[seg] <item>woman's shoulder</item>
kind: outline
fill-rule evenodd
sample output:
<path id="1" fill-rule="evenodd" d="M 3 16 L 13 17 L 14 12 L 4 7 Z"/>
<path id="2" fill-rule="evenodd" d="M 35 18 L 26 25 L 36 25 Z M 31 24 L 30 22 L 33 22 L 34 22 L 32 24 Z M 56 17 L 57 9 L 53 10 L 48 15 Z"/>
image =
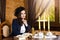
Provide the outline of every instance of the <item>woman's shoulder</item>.
<path id="1" fill-rule="evenodd" d="M 13 19 L 13 23 L 15 21 L 17 21 L 17 19 Z"/>
<path id="2" fill-rule="evenodd" d="M 13 19 L 13 21 L 17 21 L 17 17 L 16 19 Z"/>
<path id="3" fill-rule="evenodd" d="M 12 24 L 14 26 L 18 25 L 17 20 L 18 19 L 13 19 Z"/>
<path id="4" fill-rule="evenodd" d="M 16 23 L 17 21 L 17 19 L 13 19 L 12 23 Z"/>

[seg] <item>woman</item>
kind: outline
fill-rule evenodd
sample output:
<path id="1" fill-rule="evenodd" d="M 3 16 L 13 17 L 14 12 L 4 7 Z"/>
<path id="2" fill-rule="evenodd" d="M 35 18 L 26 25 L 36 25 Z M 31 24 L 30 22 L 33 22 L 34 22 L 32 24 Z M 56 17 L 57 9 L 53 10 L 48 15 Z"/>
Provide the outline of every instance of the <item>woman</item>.
<path id="1" fill-rule="evenodd" d="M 31 27 L 30 26 L 27 22 L 26 17 L 25 8 L 23 7 L 19 7 L 15 10 L 15 14 L 14 14 L 17 18 L 13 20 L 12 27 L 12 35 L 14 36 L 28 32 L 32 31 L 31 30 Z"/>

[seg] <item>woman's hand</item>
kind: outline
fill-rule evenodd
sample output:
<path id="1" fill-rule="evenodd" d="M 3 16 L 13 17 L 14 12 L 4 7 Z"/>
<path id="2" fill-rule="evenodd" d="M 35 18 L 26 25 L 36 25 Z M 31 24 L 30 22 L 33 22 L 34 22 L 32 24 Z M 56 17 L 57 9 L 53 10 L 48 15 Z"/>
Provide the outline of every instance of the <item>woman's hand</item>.
<path id="1" fill-rule="evenodd" d="M 28 26 L 27 21 L 28 20 L 22 20 L 24 25 L 27 26 Z"/>

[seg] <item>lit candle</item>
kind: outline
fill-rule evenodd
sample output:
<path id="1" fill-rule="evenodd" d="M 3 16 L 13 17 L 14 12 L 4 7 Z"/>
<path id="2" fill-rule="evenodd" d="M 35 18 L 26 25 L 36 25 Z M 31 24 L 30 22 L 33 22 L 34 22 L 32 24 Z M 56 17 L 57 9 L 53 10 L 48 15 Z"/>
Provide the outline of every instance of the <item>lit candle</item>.
<path id="1" fill-rule="evenodd" d="M 50 21 L 48 16 L 48 32 L 50 29 Z"/>

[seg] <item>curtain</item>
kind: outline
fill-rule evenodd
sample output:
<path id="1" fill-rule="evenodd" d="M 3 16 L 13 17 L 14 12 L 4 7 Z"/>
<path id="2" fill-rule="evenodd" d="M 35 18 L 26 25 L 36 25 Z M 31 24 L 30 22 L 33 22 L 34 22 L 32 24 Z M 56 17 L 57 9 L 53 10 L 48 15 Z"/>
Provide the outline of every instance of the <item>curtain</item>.
<path id="1" fill-rule="evenodd" d="M 28 12 L 29 12 L 29 20 L 33 20 L 33 22 L 36 21 L 37 18 L 40 16 L 41 18 L 46 10 L 48 10 L 48 13 L 47 14 L 49 14 L 50 11 L 48 9 L 50 9 L 52 5 L 54 6 L 54 0 L 28 0 L 28 8 L 29 9 Z M 54 12 L 54 7 L 52 8 Z M 51 5 L 51 4 L 53 4 Z M 52 11 L 51 12 L 52 12 Z"/>

